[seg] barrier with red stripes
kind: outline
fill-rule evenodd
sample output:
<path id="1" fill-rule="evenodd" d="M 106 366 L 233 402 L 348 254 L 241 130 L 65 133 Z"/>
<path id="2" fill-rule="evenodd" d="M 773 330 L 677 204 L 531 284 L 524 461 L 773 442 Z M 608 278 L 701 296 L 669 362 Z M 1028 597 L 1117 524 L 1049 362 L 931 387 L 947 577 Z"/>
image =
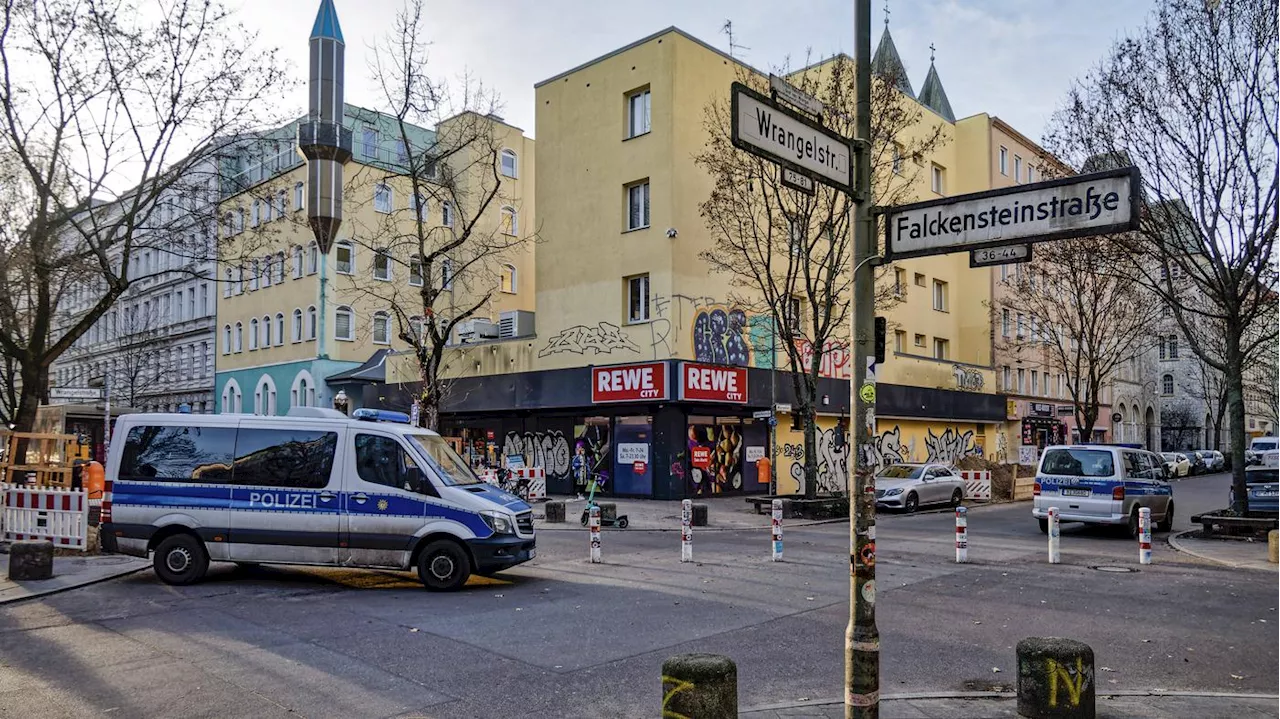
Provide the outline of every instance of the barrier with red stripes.
<path id="1" fill-rule="evenodd" d="M 510 469 L 513 477 L 522 478 L 529 480 L 528 501 L 547 500 L 547 488 L 545 468 L 539 467 L 516 467 Z M 483 471 L 480 476 L 486 482 L 496 486 L 500 486 L 497 470 L 489 469 Z"/>
<path id="2" fill-rule="evenodd" d="M 87 548 L 88 525 L 88 504 L 86 491 L 49 487 L 32 487 L 5 485 L 3 489 L 3 505 L 0 509 L 2 515 L 3 537 L 7 540 L 48 540 L 58 547 L 83 550 Z"/>
<path id="3" fill-rule="evenodd" d="M 965 498 L 972 500 L 991 501 L 992 495 L 991 472 L 986 470 L 977 471 L 971 470 L 963 470 L 959 473 L 965 483 Z"/>

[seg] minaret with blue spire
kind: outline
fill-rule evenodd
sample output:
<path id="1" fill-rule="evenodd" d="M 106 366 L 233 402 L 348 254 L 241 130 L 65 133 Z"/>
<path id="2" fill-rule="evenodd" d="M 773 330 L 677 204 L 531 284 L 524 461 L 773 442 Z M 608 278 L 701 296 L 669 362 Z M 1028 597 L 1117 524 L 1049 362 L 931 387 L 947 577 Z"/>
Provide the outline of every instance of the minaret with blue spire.
<path id="1" fill-rule="evenodd" d="M 342 221 L 343 167 L 352 155 L 352 132 L 343 125 L 344 42 L 333 0 L 321 0 L 309 41 L 308 117 L 299 126 L 298 140 L 300 149 L 307 160 L 306 206 L 308 221 L 322 254 L 327 255 L 335 240 Z"/>

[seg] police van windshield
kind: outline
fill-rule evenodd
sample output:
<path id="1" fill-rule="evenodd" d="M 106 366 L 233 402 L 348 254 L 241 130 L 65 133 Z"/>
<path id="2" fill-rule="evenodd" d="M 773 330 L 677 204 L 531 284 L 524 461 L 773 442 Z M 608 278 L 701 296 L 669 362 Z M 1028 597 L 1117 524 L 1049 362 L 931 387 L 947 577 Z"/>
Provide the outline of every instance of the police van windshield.
<path id="1" fill-rule="evenodd" d="M 1041 467 L 1041 473 L 1068 476 L 1091 477 L 1109 477 L 1115 475 L 1113 457 L 1111 451 L 1056 448 L 1046 451 Z"/>
<path id="2" fill-rule="evenodd" d="M 443 438 L 435 435 L 410 434 L 406 436 L 412 439 L 423 452 L 443 484 L 450 486 L 469 485 L 482 483 L 466 463 L 450 446 Z"/>

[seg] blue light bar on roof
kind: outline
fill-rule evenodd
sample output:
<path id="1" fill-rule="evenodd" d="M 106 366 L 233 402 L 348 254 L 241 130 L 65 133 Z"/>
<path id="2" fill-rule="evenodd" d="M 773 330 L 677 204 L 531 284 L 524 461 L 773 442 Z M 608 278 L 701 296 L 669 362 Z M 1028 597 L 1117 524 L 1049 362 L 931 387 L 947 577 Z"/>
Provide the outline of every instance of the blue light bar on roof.
<path id="1" fill-rule="evenodd" d="M 365 421 L 373 421 L 392 422 L 406 424 L 410 423 L 410 418 L 408 414 L 401 412 L 368 408 L 362 408 L 354 411 L 351 415 L 353 419 Z"/>

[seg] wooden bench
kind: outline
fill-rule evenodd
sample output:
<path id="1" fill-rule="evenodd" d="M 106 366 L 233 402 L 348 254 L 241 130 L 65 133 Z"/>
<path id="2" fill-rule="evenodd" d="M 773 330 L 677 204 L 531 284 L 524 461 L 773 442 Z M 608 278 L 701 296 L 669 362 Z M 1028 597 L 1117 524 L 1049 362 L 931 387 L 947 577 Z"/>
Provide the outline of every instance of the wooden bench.
<path id="1" fill-rule="evenodd" d="M 1220 527 L 1228 534 L 1251 533 L 1263 533 L 1277 528 L 1278 520 L 1276 516 L 1266 517 L 1241 517 L 1218 515 L 1207 513 L 1191 516 L 1191 522 L 1202 526 L 1204 534 L 1209 535 L 1216 533 L 1215 527 Z"/>

